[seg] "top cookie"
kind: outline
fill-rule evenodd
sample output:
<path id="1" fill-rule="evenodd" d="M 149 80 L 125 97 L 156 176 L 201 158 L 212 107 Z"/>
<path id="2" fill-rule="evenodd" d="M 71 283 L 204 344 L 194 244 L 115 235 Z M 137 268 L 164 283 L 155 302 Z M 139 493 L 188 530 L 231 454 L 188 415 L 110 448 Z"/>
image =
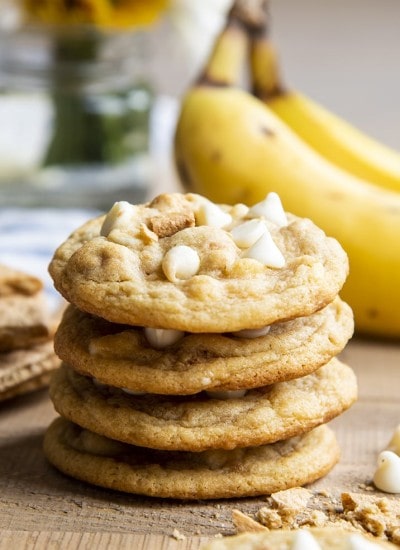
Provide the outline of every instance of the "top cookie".
<path id="1" fill-rule="evenodd" d="M 332 301 L 342 287 L 348 272 L 347 256 L 337 241 L 328 237 L 309 220 L 284 213 L 276 194 L 270 193 L 266 200 L 250 209 L 244 205 L 216 205 L 199 194 L 162 194 L 149 203 L 134 206 L 124 202 L 116 203 L 107 215 L 89 221 L 75 232 L 57 250 L 49 268 L 56 287 L 66 299 L 82 310 L 99 316 L 112 322 L 194 332 L 223 332 L 257 328 L 276 322 L 310 314 Z"/>

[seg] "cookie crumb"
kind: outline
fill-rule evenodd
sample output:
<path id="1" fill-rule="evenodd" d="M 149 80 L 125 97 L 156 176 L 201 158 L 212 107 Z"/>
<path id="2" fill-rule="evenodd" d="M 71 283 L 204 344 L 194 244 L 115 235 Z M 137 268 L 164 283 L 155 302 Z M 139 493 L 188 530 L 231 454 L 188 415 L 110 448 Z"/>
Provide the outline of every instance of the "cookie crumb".
<path id="1" fill-rule="evenodd" d="M 173 235 L 183 229 L 195 226 L 195 218 L 193 212 L 190 211 L 182 213 L 182 212 L 171 213 L 167 215 L 160 215 L 152 217 L 148 221 L 148 229 L 160 238 L 168 237 Z"/>
<path id="2" fill-rule="evenodd" d="M 267 526 L 262 525 L 260 522 L 256 521 L 249 516 L 236 509 L 232 510 L 232 516 L 233 522 L 238 532 L 256 532 L 268 530 Z"/>
<path id="3" fill-rule="evenodd" d="M 156 233 L 150 229 L 149 228 L 145 223 L 141 223 L 139 227 L 139 235 L 141 239 L 146 243 L 144 244 L 151 244 L 152 242 L 156 242 L 158 241 L 158 237 Z"/>
<path id="4" fill-rule="evenodd" d="M 179 531 L 178 529 L 174 529 L 171 536 L 176 540 L 186 540 L 186 536 Z"/>
<path id="5" fill-rule="evenodd" d="M 232 511 L 232 519 L 238 532 L 255 532 L 259 530 L 261 525 L 265 530 L 290 529 L 297 529 L 301 527 L 337 527 L 361 533 L 368 533 L 383 540 L 388 540 L 396 544 L 400 543 L 400 502 L 395 499 L 360 493 L 349 493 L 343 492 L 339 497 L 324 491 L 314 493 L 302 488 L 295 488 L 272 494 L 267 500 L 267 505 L 260 508 L 257 513 L 256 521 L 237 510 Z"/>

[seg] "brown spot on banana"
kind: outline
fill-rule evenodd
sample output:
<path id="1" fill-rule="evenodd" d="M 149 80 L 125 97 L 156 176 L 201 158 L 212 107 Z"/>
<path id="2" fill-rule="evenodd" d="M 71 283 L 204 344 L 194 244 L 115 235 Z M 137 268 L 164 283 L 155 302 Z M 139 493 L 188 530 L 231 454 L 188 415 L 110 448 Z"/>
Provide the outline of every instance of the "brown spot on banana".
<path id="1" fill-rule="evenodd" d="M 260 127 L 260 132 L 264 135 L 268 137 L 273 137 L 275 135 L 274 131 L 267 127 L 263 126 Z"/>
<path id="2" fill-rule="evenodd" d="M 372 319 L 375 319 L 379 317 L 379 311 L 376 309 L 372 309 L 372 308 L 366 311 L 367 315 L 367 316 Z"/>
<path id="3" fill-rule="evenodd" d="M 216 150 L 211 153 L 210 158 L 211 161 L 216 164 L 220 163 L 223 157 L 223 156 L 221 152 L 222 151 Z"/>

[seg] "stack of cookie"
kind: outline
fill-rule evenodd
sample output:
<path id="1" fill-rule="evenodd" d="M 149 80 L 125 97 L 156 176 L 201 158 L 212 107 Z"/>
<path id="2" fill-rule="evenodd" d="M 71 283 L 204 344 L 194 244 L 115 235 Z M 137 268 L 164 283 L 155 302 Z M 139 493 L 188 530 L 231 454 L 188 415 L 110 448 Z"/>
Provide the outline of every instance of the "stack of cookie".
<path id="1" fill-rule="evenodd" d="M 310 482 L 326 474 L 338 460 L 339 451 L 335 436 L 325 423 L 348 408 L 356 398 L 356 382 L 352 370 L 336 358 L 352 335 L 353 320 L 350 308 L 337 296 L 348 274 L 347 256 L 336 240 L 328 237 L 310 221 L 284 212 L 278 196 L 271 192 L 263 202 L 249 208 L 244 205 L 216 205 L 198 194 L 163 194 L 143 206 L 117 202 L 107 215 L 87 222 L 59 247 L 49 267 L 56 287 L 70 303 L 55 337 L 55 349 L 63 363 L 51 383 L 51 397 L 60 416 L 46 432 L 44 449 L 49 461 L 66 474 L 91 483 L 123 491 L 161 497 L 192 499 L 236 497 L 265 494 Z"/>
<path id="2" fill-rule="evenodd" d="M 53 350 L 53 321 L 49 312 L 43 290 L 43 284 L 38 278 L 11 268 L 5 265 L 0 265 L 0 401 L 41 388 L 48 384 L 51 372 L 57 368 L 60 362 Z"/>

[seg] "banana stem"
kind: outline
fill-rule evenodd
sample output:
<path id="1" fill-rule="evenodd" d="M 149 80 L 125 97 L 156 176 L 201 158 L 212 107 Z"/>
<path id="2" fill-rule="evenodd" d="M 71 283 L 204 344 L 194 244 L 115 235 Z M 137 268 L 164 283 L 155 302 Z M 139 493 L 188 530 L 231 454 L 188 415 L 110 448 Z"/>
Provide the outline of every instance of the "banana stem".
<path id="1" fill-rule="evenodd" d="M 239 85 L 243 79 L 245 62 L 249 56 L 249 42 L 252 35 L 257 33 L 265 27 L 266 7 L 266 0 L 235 0 L 227 16 L 225 26 L 217 38 L 204 68 L 196 84 L 205 84 L 213 86 L 234 86 Z"/>
<path id="2" fill-rule="evenodd" d="M 248 55 L 249 41 L 247 34 L 244 28 L 240 25 L 235 20 L 228 18 L 227 24 L 220 34 L 217 38 L 210 55 L 204 68 L 198 79 L 198 84 L 205 84 L 213 86 L 234 86 L 239 85 L 242 79 L 245 60 Z"/>
<path id="3" fill-rule="evenodd" d="M 270 15 L 268 7 L 268 1 L 264 0 L 261 7 L 263 11 L 263 17 L 259 16 L 259 23 L 256 29 L 252 29 L 246 28 L 249 34 L 250 50 L 250 68 L 252 92 L 255 96 L 265 101 L 273 97 L 286 93 L 286 89 L 282 82 L 280 72 L 277 52 L 270 38 Z"/>
<path id="4" fill-rule="evenodd" d="M 277 53 L 271 41 L 264 35 L 253 36 L 250 43 L 250 65 L 252 94 L 264 101 L 269 99 L 286 93 L 286 89 L 281 80 Z"/>

